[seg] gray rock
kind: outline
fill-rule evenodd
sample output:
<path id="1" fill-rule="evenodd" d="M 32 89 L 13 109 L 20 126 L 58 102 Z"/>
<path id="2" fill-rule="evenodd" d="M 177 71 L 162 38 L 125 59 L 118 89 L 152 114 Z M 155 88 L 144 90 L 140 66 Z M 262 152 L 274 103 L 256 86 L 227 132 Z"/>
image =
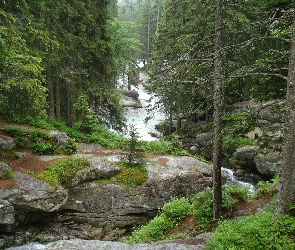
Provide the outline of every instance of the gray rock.
<path id="1" fill-rule="evenodd" d="M 124 107 L 140 108 L 142 108 L 142 107 L 141 103 L 130 97 L 126 96 L 123 95 L 122 97 L 121 95 L 120 104 L 121 105 Z"/>
<path id="2" fill-rule="evenodd" d="M 259 153 L 255 158 L 255 162 L 258 172 L 264 175 L 271 177 L 273 177 L 280 172 L 280 168 L 282 163 L 281 155 L 280 152 L 272 151 L 268 152 L 262 153 L 264 154 Z"/>
<path id="3" fill-rule="evenodd" d="M 164 243 L 142 244 L 136 244 L 130 245 L 118 242 L 87 240 L 89 241 L 74 239 L 76 240 L 60 241 L 56 242 L 49 246 L 44 249 L 49 250 L 83 250 L 81 249 L 90 250 L 98 250 L 96 249 L 105 250 L 113 249 L 118 250 L 168 250 L 166 249 L 175 250 L 188 250 L 190 249 L 195 250 L 202 249 L 203 245 L 188 245 L 176 243 Z"/>
<path id="4" fill-rule="evenodd" d="M 15 223 L 15 213 L 14 208 L 11 203 L 8 202 L 8 201 L 0 199 L 0 224 L 5 225 L 11 225 Z"/>
<path id="5" fill-rule="evenodd" d="M 117 184 L 98 184 L 94 182 L 88 182 L 75 187 L 70 190 L 68 199 L 63 208 L 65 212 L 58 217 L 60 222 L 67 221 L 74 221 L 79 224 L 86 223 L 98 228 L 103 228 L 105 232 L 109 232 L 103 238 L 114 239 L 110 233 L 116 228 L 122 229 L 131 227 L 139 223 L 144 223 L 157 214 L 158 209 L 174 197 L 185 197 L 192 198 L 194 194 L 203 190 L 207 187 L 212 185 L 212 166 L 190 157 L 181 157 L 165 156 L 153 158 L 147 166 L 148 174 L 148 179 L 140 186 L 126 188 Z M 165 166 L 159 164 L 164 158 Z"/>
<path id="6" fill-rule="evenodd" d="M 211 133 L 203 133 L 197 135 L 194 141 L 189 143 L 185 142 L 183 145 L 188 151 L 190 153 L 194 155 L 198 155 L 202 156 L 207 159 L 212 159 L 212 155 L 213 139 L 213 134 Z"/>
<path id="7" fill-rule="evenodd" d="M 20 208 L 24 211 L 39 211 L 50 212 L 60 210 L 62 206 L 66 201 L 68 197 L 67 190 L 61 189 L 57 189 L 57 190 L 44 181 L 37 179 L 32 176 L 24 173 L 15 172 L 15 181 L 21 189 L 26 192 L 20 193 L 9 200 L 12 204 L 20 209 Z"/>
<path id="8" fill-rule="evenodd" d="M 9 137 L 10 136 L 0 135 L 0 149 L 8 149 L 15 148 L 16 145 L 15 144 L 13 138 Z"/>
<path id="9" fill-rule="evenodd" d="M 77 184 L 105 178 L 107 179 L 117 174 L 121 171 L 119 167 L 113 164 L 112 164 L 95 159 L 92 159 L 90 163 L 90 167 L 82 169 L 83 170 L 78 171 L 72 181 L 72 186 L 76 186 Z"/>
<path id="10" fill-rule="evenodd" d="M 196 136 L 196 142 L 198 147 L 205 147 L 212 146 L 213 144 L 213 134 L 211 133 L 202 133 L 204 134 L 200 134 Z"/>
<path id="11" fill-rule="evenodd" d="M 0 180 L 8 179 L 7 173 L 9 172 L 7 171 L 12 171 L 12 170 L 9 165 L 8 165 L 4 163 L 0 162 Z"/>
<path id="12" fill-rule="evenodd" d="M 116 89 L 124 95 L 128 97 L 130 97 L 139 102 L 139 93 L 135 90 L 120 89 Z"/>
<path id="13" fill-rule="evenodd" d="M 238 148 L 234 154 L 234 157 L 240 160 L 242 160 L 250 162 L 254 162 L 254 159 L 257 152 L 257 147 L 255 146 L 244 146 L 246 147 Z"/>
<path id="14" fill-rule="evenodd" d="M 55 144 L 60 147 L 66 147 L 68 142 L 69 138 L 66 134 L 65 132 L 55 131 L 53 131 L 53 130 L 49 132 L 50 136 L 55 140 Z"/>

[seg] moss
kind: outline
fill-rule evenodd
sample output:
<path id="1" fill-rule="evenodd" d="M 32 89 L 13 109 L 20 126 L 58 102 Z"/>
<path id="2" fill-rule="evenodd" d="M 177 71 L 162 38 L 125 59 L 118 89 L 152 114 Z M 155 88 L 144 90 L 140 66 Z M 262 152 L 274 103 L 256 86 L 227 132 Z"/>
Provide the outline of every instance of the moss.
<path id="1" fill-rule="evenodd" d="M 9 169 L 5 171 L 5 175 L 6 179 L 14 179 L 14 173 L 12 169 Z"/>
<path id="2" fill-rule="evenodd" d="M 133 164 L 122 163 L 118 164 L 121 169 L 121 173 L 117 174 L 115 178 L 118 183 L 123 185 L 125 186 L 134 187 L 140 185 L 146 181 L 148 177 L 148 173 L 146 169 L 143 164 Z"/>
<path id="3" fill-rule="evenodd" d="M 76 175 L 77 171 L 78 171 L 88 166 L 89 166 L 89 161 L 85 158 L 83 158 L 71 157 L 54 163 L 47 166 L 46 171 L 37 176 L 47 182 L 53 186 L 63 185 L 67 187 L 71 186 L 72 178 Z"/>
<path id="4" fill-rule="evenodd" d="M 125 162 L 120 162 L 122 163 L 116 163 L 120 168 L 121 169 L 120 173 L 113 177 L 109 179 L 105 179 L 97 180 L 96 183 L 102 185 L 112 184 L 116 184 L 121 185 L 125 187 L 135 187 L 142 184 L 143 183 L 148 179 L 148 173 L 143 163 L 137 163 L 129 164 Z"/>

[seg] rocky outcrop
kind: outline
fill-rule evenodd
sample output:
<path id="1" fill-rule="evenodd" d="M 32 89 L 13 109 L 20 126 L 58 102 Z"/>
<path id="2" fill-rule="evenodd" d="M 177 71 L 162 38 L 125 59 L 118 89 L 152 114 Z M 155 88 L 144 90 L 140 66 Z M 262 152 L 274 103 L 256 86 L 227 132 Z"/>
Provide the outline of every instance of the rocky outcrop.
<path id="1" fill-rule="evenodd" d="M 212 159 L 213 143 L 213 133 L 201 133 L 203 134 L 198 134 L 195 138 L 194 143 L 192 143 L 188 148 L 186 145 L 187 151 L 194 155 L 200 155 L 207 159 Z"/>
<path id="2" fill-rule="evenodd" d="M 212 185 L 212 173 L 211 166 L 207 164 L 190 157 L 177 157 L 167 156 L 150 159 L 152 160 L 146 167 L 148 171 L 148 179 L 142 185 L 134 187 L 125 187 L 114 183 L 106 184 L 102 184 L 94 182 L 89 182 L 74 187 L 70 190 L 68 201 L 63 205 L 63 209 L 57 216 L 59 222 L 73 221 L 78 224 L 85 223 L 92 226 L 96 229 L 101 228 L 99 235 L 95 235 L 96 239 L 111 240 L 117 239 L 135 225 L 142 224 L 146 222 L 157 214 L 158 209 L 166 203 L 173 197 L 187 197 L 191 198 L 194 194 L 201 191 L 205 188 Z M 115 168 L 110 166 L 112 170 Z"/>
<path id="3" fill-rule="evenodd" d="M 251 101 L 236 103 L 227 107 L 227 113 L 245 112 L 248 111 L 256 118 L 258 123 L 265 124 L 276 124 L 281 125 L 283 121 L 284 109 L 284 102 L 280 100 L 270 100 L 272 101 L 264 102 L 257 102 Z"/>
<path id="4" fill-rule="evenodd" d="M 190 250 L 188 249 L 194 250 L 203 249 L 203 244 L 189 245 L 182 244 L 178 243 L 168 242 L 148 244 L 136 244 L 130 245 L 118 242 L 102 241 L 97 241 L 89 240 L 91 241 L 75 240 L 68 241 L 60 241 L 52 244 L 45 248 L 47 250 L 81 250 L 79 249 L 96 250 L 98 249 L 103 250 L 131 250 L 129 249 L 136 250 L 164 250 L 168 249 L 173 250 L 173 249 L 178 250 Z"/>
<path id="5" fill-rule="evenodd" d="M 90 153 L 81 155 L 88 158 L 91 163 L 89 167 L 77 172 L 72 182 L 72 186 L 67 189 L 60 187 L 53 187 L 45 182 L 25 173 L 14 172 L 14 180 L 18 188 L 3 190 L 0 195 L 0 231 L 11 232 L 19 232 L 24 225 L 28 226 L 33 222 L 42 225 L 37 234 L 35 229 L 32 234 L 25 233 L 18 241 L 25 242 L 29 240 L 36 240 L 44 242 L 57 240 L 78 238 L 82 239 L 115 240 L 129 233 L 134 226 L 144 223 L 155 216 L 160 208 L 174 197 L 184 197 L 192 198 L 195 193 L 199 192 L 212 185 L 212 166 L 188 156 L 181 157 L 165 156 L 150 158 L 146 165 L 148 173 L 148 179 L 141 185 L 134 187 L 126 187 L 111 181 L 121 171 L 115 162 L 121 158 L 113 155 L 97 156 Z M 46 160 L 45 156 L 39 158 Z"/>
<path id="6" fill-rule="evenodd" d="M 256 167 L 259 173 L 266 176 L 271 177 L 276 176 L 274 175 L 279 174 L 281 165 L 282 163 L 281 153 L 277 151 L 272 151 L 271 149 L 271 151 L 257 154 L 254 160 L 256 165 Z"/>
<path id="7" fill-rule="evenodd" d="M 138 100 L 139 95 L 137 91 L 133 90 L 118 89 L 119 92 L 121 93 L 120 98 L 120 105 L 123 107 L 142 108 L 142 106 L 139 99 Z"/>

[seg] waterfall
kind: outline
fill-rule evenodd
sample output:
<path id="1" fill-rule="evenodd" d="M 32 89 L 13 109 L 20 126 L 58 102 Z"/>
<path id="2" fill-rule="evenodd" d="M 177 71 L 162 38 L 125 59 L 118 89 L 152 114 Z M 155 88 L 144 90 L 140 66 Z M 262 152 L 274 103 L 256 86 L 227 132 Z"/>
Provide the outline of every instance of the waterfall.
<path id="1" fill-rule="evenodd" d="M 127 120 L 127 125 L 133 125 L 136 129 L 139 135 L 141 140 L 149 141 L 158 139 L 154 135 L 160 136 L 159 132 L 155 130 L 155 126 L 165 119 L 164 113 L 158 110 L 154 110 L 153 113 L 149 112 L 149 107 L 155 105 L 156 100 L 152 95 L 148 93 L 144 87 L 144 85 L 140 83 L 137 87 L 131 87 L 139 93 L 139 99 L 142 105 L 142 108 L 130 108 L 132 107 L 127 108 L 125 112 L 125 116 Z M 143 83 L 147 81 L 148 77 L 145 72 L 140 72 L 140 79 Z"/>

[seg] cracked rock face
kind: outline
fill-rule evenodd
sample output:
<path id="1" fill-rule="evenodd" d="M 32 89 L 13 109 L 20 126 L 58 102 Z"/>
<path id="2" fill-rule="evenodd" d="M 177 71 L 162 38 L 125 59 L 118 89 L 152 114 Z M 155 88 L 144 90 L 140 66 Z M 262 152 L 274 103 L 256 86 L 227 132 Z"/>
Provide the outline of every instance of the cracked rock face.
<path id="1" fill-rule="evenodd" d="M 14 199 L 11 199 L 11 203 L 15 206 L 22 209 L 24 211 L 30 211 L 28 212 L 38 211 L 51 212 L 59 210 L 66 201 L 68 196 L 67 190 L 63 189 L 58 189 L 53 192 L 51 191 L 53 187 L 47 183 L 41 180 L 35 178 L 30 175 L 24 173 L 16 172 L 14 179 L 20 188 L 20 189 L 26 191 L 14 197 Z"/>
<path id="2" fill-rule="evenodd" d="M 0 224 L 7 225 L 11 225 L 15 223 L 15 217 L 14 208 L 10 202 L 0 199 Z"/>
<path id="3" fill-rule="evenodd" d="M 9 232 L 16 232 L 23 223 L 40 221 L 44 228 L 34 237 L 44 242 L 51 240 L 78 238 L 85 239 L 114 240 L 124 236 L 134 226 L 145 223 L 157 214 L 158 209 L 175 197 L 186 197 L 191 198 L 197 193 L 212 185 L 212 166 L 190 157 L 161 156 L 150 159 L 146 166 L 148 173 L 148 179 L 140 185 L 135 187 L 127 187 L 112 183 L 102 184 L 95 180 L 104 179 L 109 179 L 120 172 L 120 168 L 114 163 L 105 162 L 106 156 L 103 160 L 88 154 L 91 166 L 77 172 L 73 180 L 72 185 L 68 190 L 61 187 L 53 187 L 43 181 L 24 173 L 15 172 L 14 179 L 19 188 L 8 189 L 0 193 L 0 197 L 3 201 L 3 210 L 0 210 L 0 232 L 5 223 L 14 223 Z"/>

